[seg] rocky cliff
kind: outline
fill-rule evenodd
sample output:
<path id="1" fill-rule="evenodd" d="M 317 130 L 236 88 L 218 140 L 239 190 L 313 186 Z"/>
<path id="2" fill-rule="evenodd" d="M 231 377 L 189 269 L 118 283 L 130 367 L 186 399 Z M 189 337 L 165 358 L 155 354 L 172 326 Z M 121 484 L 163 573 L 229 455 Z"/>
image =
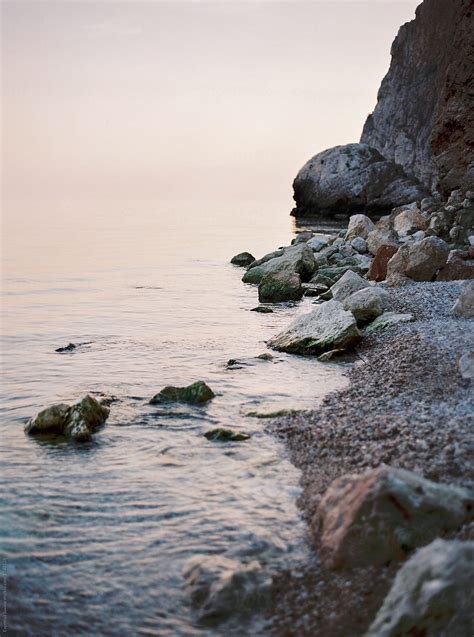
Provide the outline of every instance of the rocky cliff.
<path id="1" fill-rule="evenodd" d="M 416 9 L 416 18 L 401 27 L 392 47 L 390 68 L 381 85 L 375 110 L 367 119 L 360 141 L 380 151 L 385 158 L 400 164 L 408 175 L 414 175 L 429 188 L 445 194 L 456 188 L 468 190 L 474 187 L 474 0 L 426 0 Z"/>

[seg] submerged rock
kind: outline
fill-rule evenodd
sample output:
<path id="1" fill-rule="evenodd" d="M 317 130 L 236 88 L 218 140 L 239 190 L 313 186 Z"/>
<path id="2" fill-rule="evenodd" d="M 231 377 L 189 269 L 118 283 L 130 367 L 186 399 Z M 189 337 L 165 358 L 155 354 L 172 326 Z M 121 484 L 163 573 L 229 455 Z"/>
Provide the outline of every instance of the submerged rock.
<path id="1" fill-rule="evenodd" d="M 312 526 L 313 532 L 318 542 L 320 557 L 325 567 L 333 569 L 348 569 L 361 566 L 378 565 L 405 558 L 408 552 L 431 541 L 440 534 L 458 529 L 462 524 L 472 519 L 473 494 L 459 487 L 434 483 L 406 470 L 383 466 L 360 474 L 349 474 L 335 480 L 325 493 L 315 515 Z"/>
<path id="2" fill-rule="evenodd" d="M 345 310 L 340 302 L 331 300 L 316 307 L 313 311 L 298 318 L 284 331 L 270 340 L 268 345 L 276 350 L 299 354 L 318 355 L 326 351 L 334 349 L 347 349 L 358 343 L 361 338 L 354 316 L 349 312 Z"/>
<path id="3" fill-rule="evenodd" d="M 402 567 L 397 574 L 393 584 L 365 637 L 408 637 L 412 636 L 435 637 L 467 637 L 474 634 L 474 617 L 472 603 L 472 582 L 474 578 L 474 542 L 447 541 L 438 539 L 427 546 L 419 550 Z"/>
<path id="4" fill-rule="evenodd" d="M 202 404 L 214 398 L 215 394 L 205 382 L 201 381 L 198 381 L 188 386 L 184 387 L 166 386 L 157 394 L 150 399 L 150 404 L 159 404 L 171 402 L 180 402 L 194 404 Z"/>
<path id="5" fill-rule="evenodd" d="M 55 351 L 59 353 L 65 352 L 69 352 L 75 350 L 77 347 L 77 345 L 73 343 L 70 343 L 66 346 L 57 348 Z"/>
<path id="6" fill-rule="evenodd" d="M 361 210 L 367 210 L 371 212 L 389 211 L 395 206 L 422 199 L 430 193 L 416 179 L 408 177 L 404 172 L 402 167 L 392 161 L 388 161 L 376 150 L 366 144 L 348 144 L 328 149 L 314 156 L 302 167 L 295 179 L 293 185 L 296 205 L 295 216 L 312 216 L 320 214 L 346 213 Z"/>
<path id="7" fill-rule="evenodd" d="M 211 441 L 222 442 L 237 442 L 249 440 L 251 436 L 245 433 L 223 428 L 217 428 L 212 430 L 208 431 L 203 434 L 207 439 Z"/>
<path id="8" fill-rule="evenodd" d="M 226 620 L 235 615 L 245 616 L 265 607 L 269 602 L 272 581 L 257 560 L 244 564 L 236 560 L 216 555 L 197 555 L 189 560 L 183 572 L 186 585 L 186 590 L 201 621 L 217 621 Z"/>
<path id="9" fill-rule="evenodd" d="M 251 253 L 247 252 L 243 252 L 236 255 L 232 258 L 230 262 L 235 265 L 242 267 L 246 267 L 255 261 L 255 257 Z"/>
<path id="10" fill-rule="evenodd" d="M 61 435 L 79 442 L 89 441 L 100 426 L 105 423 L 110 411 L 108 407 L 98 401 L 90 395 L 85 395 L 77 404 L 69 405 L 64 403 L 56 404 L 40 412 L 25 424 L 25 433 L 32 435 L 50 434 Z"/>
<path id="11" fill-rule="evenodd" d="M 273 313 L 274 311 L 273 309 L 267 306 L 263 305 L 260 305 L 256 307 L 251 309 L 250 311 L 252 311 L 260 313 Z"/>

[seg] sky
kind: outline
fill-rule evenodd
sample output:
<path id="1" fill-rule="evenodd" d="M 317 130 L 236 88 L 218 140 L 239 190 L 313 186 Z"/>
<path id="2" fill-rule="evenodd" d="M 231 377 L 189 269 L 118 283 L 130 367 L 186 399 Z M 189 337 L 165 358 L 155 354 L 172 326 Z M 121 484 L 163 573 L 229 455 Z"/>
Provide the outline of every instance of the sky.
<path id="1" fill-rule="evenodd" d="M 389 66 L 391 43 L 401 24 L 413 18 L 417 1 L 273 2 L 269 0 L 251 1 L 95 2 L 91 1 L 19 2 L 2 2 L 2 128 L 3 202 L 7 211 L 11 202 L 28 200 L 37 202 L 68 198 L 99 198 L 220 201 L 230 198 L 270 200 L 291 197 L 291 182 L 299 169 L 312 155 L 331 146 L 358 141 L 366 115 L 374 108 L 378 87 Z"/>

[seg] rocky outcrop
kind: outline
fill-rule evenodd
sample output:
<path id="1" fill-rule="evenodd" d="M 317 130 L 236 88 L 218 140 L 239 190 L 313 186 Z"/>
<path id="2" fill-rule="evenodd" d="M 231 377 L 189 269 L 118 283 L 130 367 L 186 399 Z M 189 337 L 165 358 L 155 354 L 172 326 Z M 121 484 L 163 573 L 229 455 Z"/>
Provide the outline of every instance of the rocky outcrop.
<path id="1" fill-rule="evenodd" d="M 331 300 L 316 307 L 313 311 L 298 318 L 284 331 L 269 341 L 268 345 L 277 350 L 291 353 L 312 355 L 319 354 L 332 349 L 347 349 L 358 343 L 361 338 L 355 319 L 351 312 L 345 310 L 340 302 Z"/>
<path id="2" fill-rule="evenodd" d="M 472 581 L 474 577 L 474 542 L 446 541 L 438 539 L 416 553 L 398 572 L 392 587 L 368 632 L 365 637 L 406 637 L 413 636 L 436 637 L 462 637 L 474 634 L 474 615 L 472 611 Z"/>
<path id="3" fill-rule="evenodd" d="M 100 426 L 104 424 L 109 414 L 109 408 L 89 395 L 85 395 L 78 403 L 71 405 L 63 403 L 53 405 L 40 412 L 26 423 L 25 432 L 30 435 L 52 434 L 65 437 L 78 442 L 89 442 Z"/>
<path id="4" fill-rule="evenodd" d="M 443 533 L 456 530 L 464 523 L 472 519 L 473 496 L 466 489 L 434 483 L 406 470 L 383 466 L 362 474 L 349 474 L 335 480 L 324 495 L 313 520 L 313 532 L 318 543 L 321 560 L 326 567 L 346 569 L 361 566 L 386 564 L 390 561 L 404 559 L 410 550 L 428 543 Z"/>
<path id="5" fill-rule="evenodd" d="M 375 148 L 386 158 L 402 166 L 408 175 L 414 175 L 431 190 L 438 190 L 445 194 L 456 188 L 471 189 L 474 182 L 474 110 L 472 106 L 472 95 L 474 91 L 474 42 L 472 36 L 474 28 L 474 13 L 471 0 L 426 0 L 416 9 L 416 19 L 401 27 L 392 47 L 390 68 L 379 89 L 377 105 L 365 124 L 360 141 Z"/>
<path id="6" fill-rule="evenodd" d="M 296 177 L 293 184 L 296 209 L 292 212 L 296 216 L 304 216 L 333 215 L 339 213 L 348 214 L 352 212 L 362 211 L 378 213 L 391 210 L 395 206 L 423 199 L 429 192 L 416 180 L 407 176 L 401 166 L 391 161 L 387 161 L 378 151 L 366 144 L 349 144 L 328 149 L 316 155 L 303 166 Z"/>

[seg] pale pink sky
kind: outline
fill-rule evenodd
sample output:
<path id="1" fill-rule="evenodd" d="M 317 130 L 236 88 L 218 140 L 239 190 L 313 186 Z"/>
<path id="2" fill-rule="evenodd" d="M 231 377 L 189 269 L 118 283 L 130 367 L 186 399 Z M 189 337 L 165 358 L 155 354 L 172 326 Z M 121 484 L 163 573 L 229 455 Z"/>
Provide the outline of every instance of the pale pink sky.
<path id="1" fill-rule="evenodd" d="M 35 2 L 2 2 L 2 50 L 3 164 L 5 201 L 25 198 L 33 200 L 67 197 L 104 197 L 180 199 L 265 198 L 291 195 L 291 182 L 299 167 L 314 153 L 337 144 L 358 140 L 365 117 L 375 104 L 377 88 L 388 67 L 390 45 L 400 25 L 413 18 L 417 1 L 332 2 L 323 2 Z"/>

